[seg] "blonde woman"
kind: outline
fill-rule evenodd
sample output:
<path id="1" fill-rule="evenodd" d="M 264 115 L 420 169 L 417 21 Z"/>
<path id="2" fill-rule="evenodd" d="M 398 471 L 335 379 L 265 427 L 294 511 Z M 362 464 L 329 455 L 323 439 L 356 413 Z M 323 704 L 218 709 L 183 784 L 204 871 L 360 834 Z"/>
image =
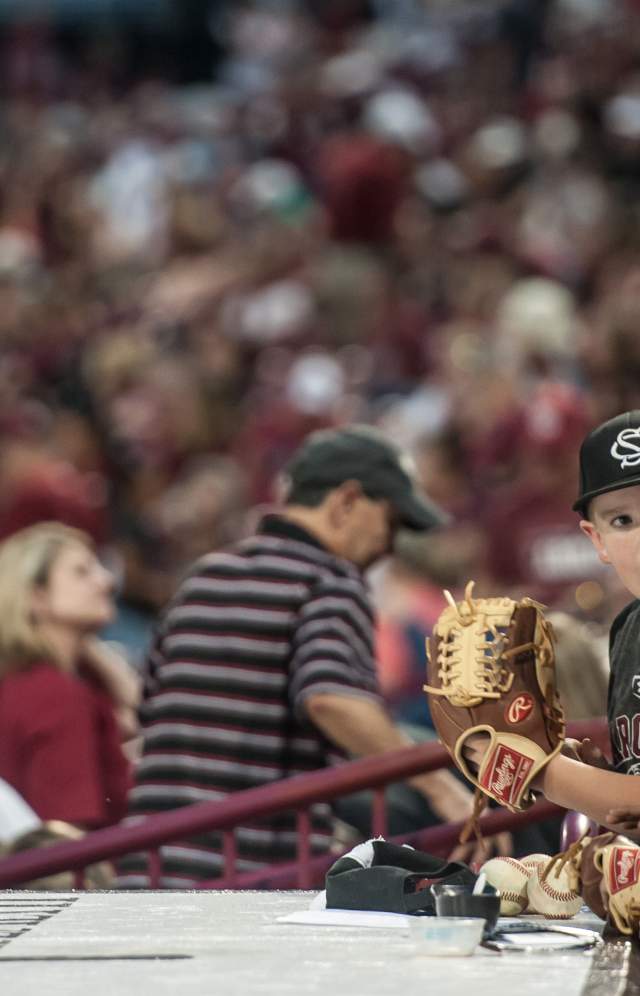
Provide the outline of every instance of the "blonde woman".
<path id="1" fill-rule="evenodd" d="M 99 561 L 86 534 L 57 523 L 40 523 L 16 533 L 0 544 L 0 775 L 21 795 L 41 820 L 58 819 L 87 829 L 119 821 L 125 810 L 130 768 L 121 748 L 121 741 L 135 732 L 134 714 L 138 685 L 125 664 L 94 637 L 113 616 L 112 577 Z"/>

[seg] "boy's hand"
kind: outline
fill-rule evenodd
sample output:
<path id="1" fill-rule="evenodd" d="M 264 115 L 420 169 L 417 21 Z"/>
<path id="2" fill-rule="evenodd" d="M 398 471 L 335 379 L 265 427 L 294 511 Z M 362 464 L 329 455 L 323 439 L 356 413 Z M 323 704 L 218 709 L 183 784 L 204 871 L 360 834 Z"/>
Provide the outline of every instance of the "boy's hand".
<path id="1" fill-rule="evenodd" d="M 477 776 L 483 760 L 489 748 L 490 742 L 490 738 L 488 734 L 478 733 L 468 737 L 463 746 L 462 752 L 467 762 L 474 773 Z M 532 788 L 540 790 L 540 783 L 544 773 L 542 770 L 531 782 Z M 571 752 L 569 756 L 576 758 Z"/>
<path id="2" fill-rule="evenodd" d="M 561 753 L 574 760 L 578 760 L 585 764 L 607 770 L 610 768 L 609 763 L 600 748 L 589 738 L 585 738 L 581 741 L 571 738 L 565 740 Z"/>
<path id="3" fill-rule="evenodd" d="M 640 843 L 640 807 L 633 807 L 627 806 L 624 808 L 619 808 L 610 810 L 605 817 L 604 823 L 607 827 L 615 832 L 627 837 L 636 843 Z"/>
<path id="4" fill-rule="evenodd" d="M 490 737 L 486 734 L 478 733 L 466 738 L 462 752 L 469 766 L 474 772 L 477 775 L 490 743 Z"/>

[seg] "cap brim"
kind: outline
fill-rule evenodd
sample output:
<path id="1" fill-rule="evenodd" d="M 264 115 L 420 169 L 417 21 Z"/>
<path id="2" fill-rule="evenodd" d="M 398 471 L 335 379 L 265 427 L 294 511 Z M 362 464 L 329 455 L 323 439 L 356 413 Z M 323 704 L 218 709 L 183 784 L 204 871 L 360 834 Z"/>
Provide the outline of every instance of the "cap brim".
<path id="1" fill-rule="evenodd" d="M 586 513 L 586 507 L 591 500 L 599 495 L 619 490 L 640 484 L 640 475 L 634 475 L 633 477 L 629 477 L 614 483 L 609 483 L 598 489 L 595 489 L 579 497 L 572 506 L 573 510 L 582 514 Z"/>
<path id="2" fill-rule="evenodd" d="M 394 505 L 399 515 L 401 525 L 405 528 L 416 531 L 423 531 L 446 525 L 451 521 L 451 516 L 433 502 L 425 498 L 418 497 L 415 493 L 410 493 L 394 500 Z"/>

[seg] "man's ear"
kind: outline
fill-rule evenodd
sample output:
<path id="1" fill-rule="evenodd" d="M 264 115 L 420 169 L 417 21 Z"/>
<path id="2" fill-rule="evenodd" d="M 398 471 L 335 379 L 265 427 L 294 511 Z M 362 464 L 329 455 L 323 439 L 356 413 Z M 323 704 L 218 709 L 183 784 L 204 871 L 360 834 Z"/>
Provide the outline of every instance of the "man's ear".
<path id="1" fill-rule="evenodd" d="M 328 497 L 328 509 L 331 521 L 334 526 L 341 526 L 357 501 L 363 494 L 360 483 L 356 480 L 347 480 L 331 491 Z"/>
<path id="2" fill-rule="evenodd" d="M 601 562 L 605 564 L 610 564 L 611 562 L 605 546 L 599 532 L 593 523 L 588 520 L 581 520 L 579 524 L 581 530 L 591 541 L 596 551 Z"/>

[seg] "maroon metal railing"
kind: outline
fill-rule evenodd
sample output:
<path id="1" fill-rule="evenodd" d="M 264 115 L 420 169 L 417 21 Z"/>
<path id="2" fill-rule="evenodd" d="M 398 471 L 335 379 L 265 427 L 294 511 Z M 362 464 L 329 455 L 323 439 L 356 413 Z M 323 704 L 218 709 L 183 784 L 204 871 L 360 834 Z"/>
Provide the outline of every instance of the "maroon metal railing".
<path id="1" fill-rule="evenodd" d="M 312 804 L 331 800 L 364 789 L 374 789 L 372 833 L 386 836 L 385 786 L 420 773 L 435 771 L 451 764 L 449 754 L 438 744 L 432 742 L 347 763 L 341 766 L 236 793 L 221 801 L 202 803 L 147 817 L 138 822 L 95 831 L 80 840 L 22 852 L 0 861 L 0 888 L 5 888 L 63 871 L 79 872 L 97 861 L 115 859 L 132 852 L 148 851 L 150 887 L 158 887 L 160 882 L 160 861 L 158 848 L 162 845 L 207 831 L 222 831 L 225 860 L 225 876 L 197 884 L 198 888 L 255 888 L 295 883 L 296 888 L 310 888 L 333 859 L 326 856 L 312 857 L 309 842 L 310 832 L 308 810 Z M 246 873 L 237 872 L 234 828 L 249 819 L 256 820 L 284 811 L 297 812 L 298 848 L 297 861 Z M 491 811 L 481 818 L 480 824 L 485 836 L 536 821 L 563 810 L 542 800 L 524 813 L 513 814 L 503 810 Z M 445 853 L 456 841 L 461 824 L 446 824 L 410 835 L 418 845 L 434 854 Z M 604 719 L 570 724 L 569 734 L 578 738 L 589 736 L 606 749 L 608 741 Z"/>
<path id="2" fill-rule="evenodd" d="M 256 889 L 275 888 L 279 889 L 300 888 L 310 888 L 321 883 L 325 873 L 336 858 L 336 854 L 324 854 L 312 858 L 302 873 L 298 860 L 269 866 L 261 869 L 236 875 L 233 886 L 226 885 L 227 879 L 218 878 L 198 883 L 198 888 L 215 888 Z M 542 799 L 525 812 L 515 814 L 503 809 L 492 810 L 479 820 L 483 836 L 488 837 L 503 831 L 510 831 L 564 813 L 563 808 Z M 445 824 L 389 838 L 392 842 L 410 844 L 436 856 L 446 856 L 457 842 L 460 831 L 464 823 Z"/>

